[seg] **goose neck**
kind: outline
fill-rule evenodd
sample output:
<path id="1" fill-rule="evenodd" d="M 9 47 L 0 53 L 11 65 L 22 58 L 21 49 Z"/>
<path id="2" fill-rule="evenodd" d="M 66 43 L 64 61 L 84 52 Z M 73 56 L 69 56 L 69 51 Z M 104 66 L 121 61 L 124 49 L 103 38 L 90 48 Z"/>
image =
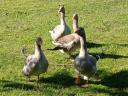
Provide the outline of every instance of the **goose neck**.
<path id="1" fill-rule="evenodd" d="M 38 57 L 40 56 L 41 52 L 41 46 L 36 43 L 35 46 L 35 56 Z"/>
<path id="2" fill-rule="evenodd" d="M 88 54 L 87 51 L 86 39 L 82 37 L 80 37 L 80 50 L 79 57 L 83 57 L 86 58 Z"/>
<path id="3" fill-rule="evenodd" d="M 73 29 L 75 32 L 78 28 L 78 20 L 73 19 Z"/>
<path id="4" fill-rule="evenodd" d="M 61 11 L 60 16 L 61 25 L 65 24 L 65 18 L 64 20 L 65 16 L 65 13 L 62 13 Z"/>

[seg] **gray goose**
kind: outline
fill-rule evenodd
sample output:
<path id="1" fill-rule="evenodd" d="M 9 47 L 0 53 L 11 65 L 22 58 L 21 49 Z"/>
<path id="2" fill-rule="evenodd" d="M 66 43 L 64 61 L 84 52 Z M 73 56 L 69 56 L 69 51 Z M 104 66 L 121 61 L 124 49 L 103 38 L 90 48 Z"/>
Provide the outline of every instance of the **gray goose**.
<path id="1" fill-rule="evenodd" d="M 65 10 L 64 5 L 60 5 L 59 11 L 58 11 L 60 14 L 60 24 L 56 26 L 55 26 L 53 30 L 49 31 L 51 35 L 51 37 L 53 41 L 53 42 L 57 40 L 59 38 L 66 35 L 72 33 L 69 31 L 71 31 L 67 24 L 66 25 L 65 16 Z"/>
<path id="2" fill-rule="evenodd" d="M 55 45 L 56 45 L 56 47 L 50 50 L 60 50 L 63 54 L 65 52 L 69 54 L 71 57 L 73 51 L 74 52 L 78 47 L 79 49 L 80 38 L 78 34 L 77 35 L 78 25 L 78 14 L 73 14 L 73 28 L 74 32 L 71 34 L 64 36 L 60 38 L 55 42 L 52 43 Z"/>
<path id="3" fill-rule="evenodd" d="M 83 28 L 79 28 L 79 31 L 84 31 L 82 32 L 78 32 L 81 37 L 80 38 L 80 47 L 81 45 L 79 55 L 75 58 L 74 65 L 79 74 L 78 75 L 78 76 L 75 81 L 76 84 L 79 84 L 80 82 L 80 76 L 83 75 L 84 76 L 84 80 L 86 81 L 84 85 L 81 86 L 84 87 L 88 87 L 88 79 L 94 75 L 96 75 L 94 74 L 98 71 L 97 70 L 96 64 L 99 58 L 98 54 L 96 57 L 94 57 L 91 55 L 89 55 L 87 51 L 86 38 L 85 32 Z"/>
<path id="4" fill-rule="evenodd" d="M 38 81 L 39 79 L 39 75 L 42 73 L 46 72 L 48 68 L 48 62 L 42 50 L 41 51 L 42 40 L 39 36 L 36 40 L 35 45 L 35 53 L 31 55 L 27 56 L 26 57 L 24 53 L 22 49 L 22 52 L 25 57 L 25 63 L 22 71 L 24 75 L 28 77 L 30 82 L 30 78 L 33 74 L 34 75 L 38 76 Z"/>

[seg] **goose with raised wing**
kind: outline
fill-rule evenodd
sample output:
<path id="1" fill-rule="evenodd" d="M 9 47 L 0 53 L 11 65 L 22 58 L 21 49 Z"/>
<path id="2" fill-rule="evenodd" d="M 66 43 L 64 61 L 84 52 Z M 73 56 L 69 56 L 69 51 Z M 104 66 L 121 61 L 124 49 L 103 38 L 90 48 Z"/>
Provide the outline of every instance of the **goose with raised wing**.
<path id="1" fill-rule="evenodd" d="M 64 5 L 60 5 L 59 11 L 58 11 L 60 14 L 60 24 L 56 26 L 55 26 L 53 30 L 49 31 L 51 35 L 51 37 L 53 41 L 53 42 L 57 40 L 61 37 L 71 33 L 71 31 L 67 24 L 65 20 L 65 10 Z"/>
<path id="2" fill-rule="evenodd" d="M 39 79 L 39 75 L 42 73 L 46 72 L 48 68 L 48 62 L 41 48 L 42 42 L 42 40 L 39 36 L 36 40 L 35 45 L 35 53 L 31 55 L 27 56 L 25 56 L 23 50 L 22 51 L 22 52 L 25 57 L 25 63 L 22 71 L 24 75 L 28 77 L 29 79 L 30 82 L 30 78 L 33 74 L 34 75 L 38 76 L 38 81 Z"/>
<path id="3" fill-rule="evenodd" d="M 82 32 L 78 32 L 81 37 L 80 38 L 80 50 L 79 55 L 75 58 L 74 65 L 76 69 L 78 72 L 78 76 L 75 81 L 76 84 L 79 84 L 80 83 L 80 79 L 81 75 L 83 75 L 85 82 L 85 84 L 81 86 L 84 87 L 88 87 L 88 79 L 94 75 L 95 75 L 96 71 L 97 73 L 97 69 L 96 65 L 99 58 L 98 54 L 96 57 L 92 57 L 94 56 L 88 54 L 87 50 L 86 37 L 85 33 L 84 28 L 79 28 L 79 31 L 84 31 Z"/>

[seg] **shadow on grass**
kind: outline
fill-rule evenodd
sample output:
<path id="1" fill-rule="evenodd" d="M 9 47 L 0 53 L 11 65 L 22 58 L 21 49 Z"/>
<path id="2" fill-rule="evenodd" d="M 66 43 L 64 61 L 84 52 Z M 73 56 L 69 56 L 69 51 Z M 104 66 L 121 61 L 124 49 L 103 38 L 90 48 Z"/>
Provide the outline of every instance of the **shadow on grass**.
<path id="1" fill-rule="evenodd" d="M 113 74 L 109 75 L 111 76 L 106 76 L 102 79 L 101 84 L 107 86 L 114 88 L 116 88 L 123 89 L 128 88 L 128 71 L 124 71 L 126 70 L 122 71 L 121 71 L 117 73 Z"/>
<path id="2" fill-rule="evenodd" d="M 92 82 L 96 84 L 101 84 L 105 86 L 107 86 L 113 88 L 124 89 L 128 88 L 128 71 L 124 70 L 122 71 L 121 71 L 117 73 L 114 74 L 110 73 L 105 73 L 105 71 L 99 72 L 100 73 L 102 74 L 100 75 L 104 75 L 101 81 L 99 82 Z"/>
<path id="3" fill-rule="evenodd" d="M 103 93 L 108 94 L 110 94 L 106 96 L 128 96 L 128 92 L 127 92 L 120 90 L 114 90 L 108 89 L 96 88 L 92 88 L 93 92 L 95 90 L 97 95 L 96 95 L 94 96 L 98 96 L 98 94 Z M 105 96 L 107 95 L 102 95 Z"/>
<path id="4" fill-rule="evenodd" d="M 11 81 L 4 80 L 0 80 L 0 83 L 3 85 L 3 89 L 0 89 L 0 92 L 5 91 L 9 91 L 13 89 L 17 89 L 26 90 L 33 90 L 34 88 L 34 86 L 29 84 L 19 83 Z"/>
<path id="5" fill-rule="evenodd" d="M 74 84 L 75 77 L 74 79 L 70 74 L 68 74 L 70 73 L 65 70 L 62 70 L 56 73 L 51 77 L 46 78 L 42 78 L 40 81 L 44 83 L 49 83 L 57 85 L 62 85 L 60 86 L 67 87 L 75 85 Z"/>
<path id="6" fill-rule="evenodd" d="M 126 47 L 128 46 L 128 44 L 116 44 L 118 45 Z"/>
<path id="7" fill-rule="evenodd" d="M 96 47 L 101 47 L 106 44 L 99 44 L 91 42 L 87 42 L 87 47 L 90 48 L 94 48 L 92 47 L 98 48 Z"/>
<path id="8" fill-rule="evenodd" d="M 111 54 L 99 53 L 101 54 L 95 53 L 89 53 L 89 54 L 94 56 L 95 58 L 97 54 L 98 55 L 99 55 L 101 59 L 110 58 L 116 59 L 123 58 L 128 58 L 128 56 L 119 55 Z M 77 55 L 78 57 L 78 52 L 77 54 L 71 55 L 71 58 L 75 59 L 76 57 Z"/>
<path id="9" fill-rule="evenodd" d="M 89 83 L 91 84 L 95 84 L 100 85 L 98 84 L 105 86 L 110 87 L 106 89 L 98 88 L 92 88 L 92 89 L 97 91 L 99 93 L 105 93 L 109 94 L 113 96 L 117 95 L 118 96 L 128 96 L 128 92 L 124 91 L 127 89 L 128 89 L 128 71 L 127 70 L 123 70 L 119 72 L 114 74 L 105 72 L 106 71 L 101 71 L 100 69 L 99 73 L 101 73 L 99 74 L 103 76 L 101 80 L 102 81 L 91 81 L 90 79 Z M 113 88 L 115 89 L 112 89 Z"/>
<path id="10" fill-rule="evenodd" d="M 128 58 L 128 56 L 119 55 L 111 54 L 100 53 L 100 54 L 97 55 L 100 55 L 101 60 L 102 59 L 107 58 L 119 59 L 120 58 Z M 97 53 L 88 53 L 94 56 L 96 56 L 97 54 Z"/>

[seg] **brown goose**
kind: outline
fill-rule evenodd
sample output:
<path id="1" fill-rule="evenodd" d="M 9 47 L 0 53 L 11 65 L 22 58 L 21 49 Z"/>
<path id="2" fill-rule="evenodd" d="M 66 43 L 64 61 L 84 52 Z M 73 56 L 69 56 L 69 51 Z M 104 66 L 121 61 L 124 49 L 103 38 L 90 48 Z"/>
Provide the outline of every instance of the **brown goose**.
<path id="1" fill-rule="evenodd" d="M 65 16 L 65 10 L 64 5 L 60 5 L 59 11 L 58 11 L 60 14 L 60 25 L 55 26 L 53 30 L 49 31 L 51 35 L 52 40 L 55 41 L 59 38 L 63 36 L 71 33 L 70 31 L 71 31 L 67 24 L 66 25 Z"/>
<path id="2" fill-rule="evenodd" d="M 79 73 L 77 79 L 75 81 L 76 84 L 79 84 L 80 82 L 80 76 L 81 74 L 85 76 L 84 77 L 85 81 L 86 81 L 84 85 L 81 86 L 84 87 L 88 87 L 88 79 L 94 75 L 96 75 L 94 74 L 98 71 L 97 70 L 96 64 L 99 58 L 99 56 L 96 56 L 96 58 L 91 55 L 89 55 L 87 51 L 86 38 L 85 32 L 83 28 L 79 28 L 79 31 L 84 31 L 82 32 L 78 32 L 81 37 L 80 38 L 80 47 L 81 45 L 79 54 L 75 59 L 74 65 L 76 69 Z"/>
<path id="3" fill-rule="evenodd" d="M 35 53 L 31 55 L 27 56 L 29 57 L 26 56 L 26 58 L 24 66 L 22 71 L 24 75 L 28 77 L 30 82 L 30 77 L 33 75 L 37 75 L 38 77 L 38 81 L 39 79 L 39 75 L 42 73 L 46 72 L 48 68 L 48 62 L 42 50 L 41 51 L 42 39 L 39 37 L 38 37 L 35 43 Z M 22 52 L 25 57 L 23 50 Z"/>

